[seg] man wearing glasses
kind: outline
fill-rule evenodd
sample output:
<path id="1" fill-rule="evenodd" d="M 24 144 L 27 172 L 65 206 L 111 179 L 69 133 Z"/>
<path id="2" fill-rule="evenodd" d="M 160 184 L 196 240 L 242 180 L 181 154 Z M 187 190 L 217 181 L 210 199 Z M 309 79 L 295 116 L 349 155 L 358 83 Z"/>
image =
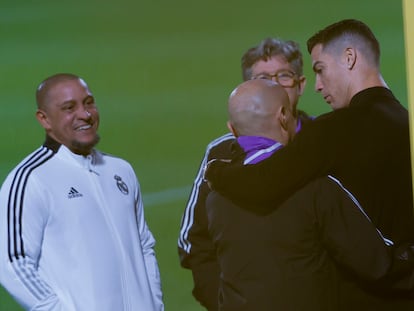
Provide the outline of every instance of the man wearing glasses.
<path id="1" fill-rule="evenodd" d="M 178 248 L 181 266 L 192 271 L 194 283 L 193 295 L 201 304 L 209 310 L 218 310 L 218 300 L 217 295 L 220 272 L 212 240 L 208 233 L 208 227 L 205 205 L 205 201 L 210 191 L 208 184 L 203 179 L 203 169 L 208 161 L 215 158 L 231 158 L 231 145 L 235 138 L 230 132 L 209 143 L 194 182 L 182 219 L 178 244 Z M 254 47 L 247 50 L 241 60 L 243 81 L 254 79 L 268 79 L 276 82 L 283 86 L 288 95 L 295 121 L 296 131 L 299 131 L 310 118 L 303 112 L 297 109 L 299 98 L 302 94 L 307 80 L 303 75 L 303 65 L 302 54 L 297 43 L 293 41 L 286 41 L 275 38 L 267 38 Z"/>

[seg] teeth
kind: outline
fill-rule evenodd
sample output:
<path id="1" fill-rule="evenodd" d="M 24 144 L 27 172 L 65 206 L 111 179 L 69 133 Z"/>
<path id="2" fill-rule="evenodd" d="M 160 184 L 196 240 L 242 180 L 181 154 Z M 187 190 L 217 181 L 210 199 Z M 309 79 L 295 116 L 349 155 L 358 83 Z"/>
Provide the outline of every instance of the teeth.
<path id="1" fill-rule="evenodd" d="M 86 130 L 92 127 L 91 125 L 85 125 L 80 127 L 76 130 L 80 130 L 78 131 L 82 130 Z"/>

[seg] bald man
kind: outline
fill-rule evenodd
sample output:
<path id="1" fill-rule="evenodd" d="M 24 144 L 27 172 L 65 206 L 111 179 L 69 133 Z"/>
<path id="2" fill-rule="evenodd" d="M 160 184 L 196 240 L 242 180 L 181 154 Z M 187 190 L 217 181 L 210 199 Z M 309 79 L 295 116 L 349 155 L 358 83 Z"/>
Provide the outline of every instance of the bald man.
<path id="1" fill-rule="evenodd" d="M 26 310 L 73 311 L 93 310 L 108 311 L 122 311 L 133 310 L 160 311 L 164 310 L 159 272 L 154 250 L 155 240 L 146 223 L 139 183 L 131 165 L 122 159 L 100 152 L 94 148 L 99 140 L 98 130 L 99 115 L 94 96 L 84 80 L 73 74 L 62 73 L 49 77 L 40 84 L 36 93 L 38 107 L 36 117 L 46 133 L 46 139 L 43 145 L 29 155 L 12 170 L 2 185 L 0 193 L 0 283 Z"/>
<path id="2" fill-rule="evenodd" d="M 293 115 L 290 105 L 289 98 L 283 87 L 270 80 L 253 80 L 242 84 L 231 93 L 228 104 L 229 121 L 226 123 L 229 129 L 239 140 L 249 136 L 261 136 L 279 142 L 279 145 L 286 145 L 296 132 L 296 120 Z"/>
<path id="3" fill-rule="evenodd" d="M 326 177 L 311 182 L 286 200 L 280 207 L 270 214 L 257 215 L 239 207 L 216 192 L 210 193 L 207 199 L 208 228 L 216 250 L 221 271 L 219 293 L 219 310 L 242 310 L 327 311 L 348 310 L 347 298 L 341 290 L 344 275 L 353 277 L 356 283 L 374 287 L 374 280 L 379 285 L 387 273 L 391 271 L 393 260 L 388 253 L 392 248 L 370 221 L 352 195 L 334 177 Z M 251 80 L 241 84 L 231 93 L 228 103 L 229 120 L 228 127 L 233 132 L 244 152 L 240 155 L 247 166 L 264 160 L 289 142 L 295 133 L 295 125 L 287 95 L 282 87 L 269 80 Z M 400 285 L 409 287 L 412 267 L 405 280 L 401 280 Z M 398 254 L 399 250 L 393 250 Z"/>
<path id="4" fill-rule="evenodd" d="M 207 183 L 203 178 L 203 168 L 208 161 L 215 158 L 224 159 L 231 158 L 232 153 L 231 149 L 235 139 L 233 134 L 229 132 L 210 141 L 207 145 L 197 173 L 182 216 L 178 244 L 178 251 L 181 266 L 186 269 L 190 269 L 194 280 L 193 295 L 208 311 L 217 311 L 217 297 L 213 294 L 217 292 L 219 276 L 217 260 L 207 228 L 207 217 L 205 207 L 205 202 L 210 189 Z M 241 68 L 243 81 L 254 79 L 266 79 L 275 81 L 282 85 L 288 94 L 293 113 L 296 117 L 297 126 L 296 130 L 301 131 L 313 119 L 298 109 L 299 100 L 304 91 L 306 84 L 306 79 L 303 73 L 303 61 L 301 51 L 297 42 L 290 40 L 284 40 L 276 38 L 264 38 L 256 45 L 246 50 L 241 59 Z"/>

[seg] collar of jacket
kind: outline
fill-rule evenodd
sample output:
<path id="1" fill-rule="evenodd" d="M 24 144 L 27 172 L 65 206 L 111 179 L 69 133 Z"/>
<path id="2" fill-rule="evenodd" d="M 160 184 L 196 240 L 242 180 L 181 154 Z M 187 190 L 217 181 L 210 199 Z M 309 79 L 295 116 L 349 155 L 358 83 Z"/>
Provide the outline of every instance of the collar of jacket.
<path id="1" fill-rule="evenodd" d="M 350 107 L 354 107 L 364 105 L 370 105 L 374 104 L 379 101 L 384 102 L 384 98 L 387 98 L 391 101 L 398 101 L 393 94 L 391 90 L 385 87 L 373 87 L 362 90 L 353 96 L 350 102 Z"/>
<path id="2" fill-rule="evenodd" d="M 46 135 L 45 142 L 44 141 L 43 146 L 48 148 L 52 150 L 55 154 L 58 151 L 61 145 L 62 144 L 58 142 L 48 135 Z"/>
<path id="3" fill-rule="evenodd" d="M 99 175 L 94 167 L 104 162 L 103 161 L 101 154 L 94 149 L 92 151 L 89 155 L 85 156 L 73 153 L 70 149 L 58 142 L 48 135 L 47 134 L 43 146 L 51 150 L 56 154 L 57 154 L 59 150 L 59 157 L 67 160 L 73 163 L 73 161 L 80 166 L 89 170 L 90 171 L 95 173 Z"/>

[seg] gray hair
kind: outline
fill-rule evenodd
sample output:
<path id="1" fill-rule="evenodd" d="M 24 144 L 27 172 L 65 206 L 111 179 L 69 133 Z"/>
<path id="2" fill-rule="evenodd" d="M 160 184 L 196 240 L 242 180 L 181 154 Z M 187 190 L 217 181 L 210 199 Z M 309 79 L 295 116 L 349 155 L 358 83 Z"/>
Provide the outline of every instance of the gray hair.
<path id="1" fill-rule="evenodd" d="M 260 60 L 266 61 L 275 56 L 281 56 L 285 58 L 287 62 L 291 65 L 294 72 L 300 77 L 303 73 L 303 63 L 302 54 L 300 50 L 299 45 L 297 42 L 289 40 L 290 41 L 285 41 L 278 38 L 266 38 L 258 45 L 247 50 L 243 56 L 241 60 L 242 72 L 242 77 L 244 81 L 252 79 L 252 66 Z"/>

